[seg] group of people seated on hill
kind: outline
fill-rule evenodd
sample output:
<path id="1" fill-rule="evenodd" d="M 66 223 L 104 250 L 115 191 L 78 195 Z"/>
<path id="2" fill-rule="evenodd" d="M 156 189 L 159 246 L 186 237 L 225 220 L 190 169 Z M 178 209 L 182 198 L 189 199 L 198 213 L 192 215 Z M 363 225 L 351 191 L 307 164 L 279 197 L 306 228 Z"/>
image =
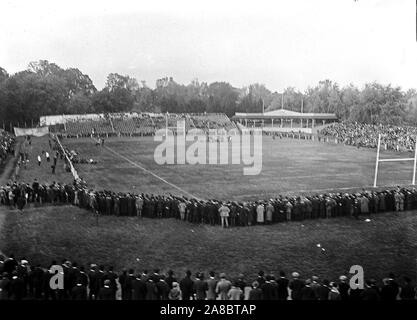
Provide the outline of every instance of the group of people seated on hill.
<path id="1" fill-rule="evenodd" d="M 13 154 L 14 152 L 14 144 L 15 138 L 5 131 L 0 129 L 0 165 L 4 162 L 9 154 Z"/>
<path id="2" fill-rule="evenodd" d="M 381 124 L 377 125 L 365 124 L 354 122 L 342 122 L 340 123 L 335 123 L 320 130 L 319 135 L 325 137 L 331 137 L 336 138 L 341 143 L 361 147 L 376 148 L 378 143 L 378 137 L 381 133 L 381 148 L 386 150 L 405 151 L 413 151 L 415 146 L 417 131 L 417 127 L 384 125 Z"/>
<path id="3" fill-rule="evenodd" d="M 12 182 L 0 187 L 0 203 L 11 208 L 17 207 L 21 210 L 27 205 L 32 204 L 36 206 L 44 204 L 71 204 L 91 211 L 101 215 L 132 216 L 152 218 L 174 218 L 198 224 L 220 225 L 224 227 L 246 226 L 268 224 L 309 219 L 328 218 L 344 216 L 357 218 L 361 215 L 417 209 L 417 190 L 413 188 L 401 188 L 378 191 L 365 191 L 354 193 L 329 193 L 301 196 L 282 196 L 262 201 L 249 201 L 241 202 L 235 201 L 201 200 L 171 195 L 136 194 L 107 191 L 96 191 L 89 188 L 83 180 L 75 181 L 71 184 L 54 183 L 50 184 L 42 184 L 35 180 L 32 184 Z"/>
<path id="4" fill-rule="evenodd" d="M 0 300 L 113 300 L 119 299 L 124 300 L 330 300 L 377 301 L 412 300 L 416 299 L 416 289 L 410 278 L 404 277 L 399 283 L 391 272 L 379 285 L 375 279 L 368 279 L 362 288 L 351 288 L 349 278 L 343 274 L 338 280 L 331 282 L 326 279 L 321 280 L 318 276 L 314 275 L 307 279 L 302 279 L 299 273 L 293 272 L 289 280 L 281 270 L 277 278 L 273 273 L 265 274 L 262 270 L 250 280 L 242 274 L 232 278 L 227 277 L 225 273 L 217 273 L 211 270 L 207 276 L 202 272 L 197 272 L 194 277 L 189 269 L 181 279 L 177 278 L 174 271 L 170 270 L 163 274 L 159 269 L 138 271 L 133 269 L 125 269 L 119 274 L 115 272 L 113 267 L 90 263 L 85 266 L 63 259 L 61 265 L 54 261 L 47 267 L 38 264 L 33 266 L 23 257 L 19 262 L 11 255 L 7 259 L 0 255 Z M 57 272 L 63 272 L 63 287 L 56 289 L 50 286 L 51 279 Z"/>

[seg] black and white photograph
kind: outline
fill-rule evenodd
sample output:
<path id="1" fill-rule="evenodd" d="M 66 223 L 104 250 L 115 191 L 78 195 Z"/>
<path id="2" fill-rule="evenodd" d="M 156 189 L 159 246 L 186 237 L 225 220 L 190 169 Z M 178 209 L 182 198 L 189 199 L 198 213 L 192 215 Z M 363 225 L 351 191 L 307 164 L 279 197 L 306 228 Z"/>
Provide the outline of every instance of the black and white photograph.
<path id="1" fill-rule="evenodd" d="M 266 310 L 313 301 L 317 304 L 413 301 L 417 300 L 417 2 L 413 0 L 317 0 L 109 1 L 4 0 L 0 4 L 0 305 L 29 301 L 33 305 L 77 300 L 93 306 L 105 299 L 117 311 L 119 301 L 135 301 L 135 306 L 156 306 L 150 318 L 238 316 L 255 319 L 262 308 L 261 301 L 267 301 Z"/>

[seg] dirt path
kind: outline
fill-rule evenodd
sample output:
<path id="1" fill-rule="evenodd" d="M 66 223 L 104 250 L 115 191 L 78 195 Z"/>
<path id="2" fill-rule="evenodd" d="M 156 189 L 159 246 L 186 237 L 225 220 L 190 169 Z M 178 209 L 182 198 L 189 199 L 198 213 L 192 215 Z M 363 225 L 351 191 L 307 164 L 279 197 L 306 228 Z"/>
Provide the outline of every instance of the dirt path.
<path id="1" fill-rule="evenodd" d="M 6 185 L 13 173 L 18 157 L 18 152 L 16 152 L 14 156 L 10 157 L 8 161 L 4 167 L 1 174 L 0 175 L 0 186 L 5 185 Z M 2 229 L 6 214 L 4 209 L 0 207 L 0 234 L 2 233 Z M 16 142 L 15 150 L 19 150 L 20 148 L 20 142 Z M 3 254 L 1 250 L 1 246 L 2 244 L 0 242 L 0 255 Z"/>

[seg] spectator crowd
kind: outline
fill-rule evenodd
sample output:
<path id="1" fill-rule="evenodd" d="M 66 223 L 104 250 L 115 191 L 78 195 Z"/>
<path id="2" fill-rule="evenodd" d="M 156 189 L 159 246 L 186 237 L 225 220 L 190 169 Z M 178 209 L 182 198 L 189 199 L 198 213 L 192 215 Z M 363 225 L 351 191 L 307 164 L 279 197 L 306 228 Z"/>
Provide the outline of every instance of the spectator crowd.
<path id="1" fill-rule="evenodd" d="M 379 283 L 373 279 L 366 280 L 362 287 L 351 287 L 349 278 L 343 274 L 337 280 L 331 282 L 327 279 L 321 279 L 315 275 L 303 280 L 298 272 L 293 272 L 289 280 L 282 270 L 277 278 L 273 273 L 265 274 L 262 270 L 252 280 L 241 274 L 235 278 L 228 278 L 226 274 L 210 271 L 207 277 L 201 272 L 197 272 L 194 276 L 190 270 L 186 271 L 184 276 L 177 278 L 174 271 L 170 270 L 163 274 L 158 268 L 151 271 L 145 270 L 124 269 L 118 275 L 112 266 L 106 266 L 90 263 L 85 266 L 63 259 L 60 265 L 55 260 L 47 267 L 40 265 L 32 265 L 24 258 L 18 261 L 13 255 L 6 259 L 0 255 L 0 300 L 114 300 L 118 299 L 125 300 L 346 300 L 382 301 L 405 300 L 416 300 L 416 289 L 410 278 L 406 277 L 397 282 L 395 275 L 391 273 Z M 51 283 L 58 283 L 54 278 L 59 272 L 63 280 L 63 287 L 56 289 Z"/>
<path id="2" fill-rule="evenodd" d="M 14 137 L 9 134 L 9 133 L 5 131 L 0 129 L 0 166 L 5 161 L 8 155 L 9 154 L 13 154 L 14 152 L 14 141 L 15 141 Z"/>
<path id="3" fill-rule="evenodd" d="M 378 143 L 378 137 L 381 133 L 381 147 L 386 150 L 405 151 L 414 151 L 417 133 L 417 128 L 408 126 L 377 125 L 365 124 L 353 122 L 342 122 L 340 123 L 335 123 L 322 129 L 319 133 L 319 136 L 324 137 L 332 137 L 337 139 L 341 143 L 361 147 L 376 148 Z"/>
<path id="4" fill-rule="evenodd" d="M 307 219 L 332 218 L 341 216 L 359 218 L 359 216 L 387 212 L 411 210 L 417 209 L 417 190 L 413 188 L 400 188 L 377 191 L 365 191 L 354 193 L 330 193 L 301 196 L 279 196 L 270 200 L 241 202 L 237 201 L 201 200 L 194 199 L 183 196 L 124 193 L 104 190 L 98 191 L 89 188 L 83 180 L 75 181 L 71 184 L 66 184 L 54 182 L 50 184 L 43 184 L 35 179 L 32 183 L 12 182 L 0 187 L 0 204 L 21 210 L 28 205 L 39 206 L 45 204 L 49 205 L 70 204 L 86 209 L 101 215 L 132 216 L 152 218 L 174 218 L 198 224 L 220 225 L 226 227 L 250 226 L 260 224 L 270 224 L 288 221 L 299 221 Z"/>

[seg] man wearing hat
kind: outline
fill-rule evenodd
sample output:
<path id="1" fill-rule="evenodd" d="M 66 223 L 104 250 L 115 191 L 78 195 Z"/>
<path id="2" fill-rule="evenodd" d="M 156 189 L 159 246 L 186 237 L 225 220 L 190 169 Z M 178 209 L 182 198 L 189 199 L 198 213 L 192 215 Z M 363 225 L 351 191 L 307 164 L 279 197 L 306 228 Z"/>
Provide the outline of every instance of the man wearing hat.
<path id="1" fill-rule="evenodd" d="M 226 275 L 225 273 L 221 273 L 220 275 L 220 279 L 216 287 L 216 292 L 219 296 L 220 300 L 227 300 L 228 298 L 227 294 L 231 288 L 231 284 L 232 285 L 230 281 L 226 279 Z"/>
<path id="2" fill-rule="evenodd" d="M 316 300 L 316 297 L 314 292 L 312 288 L 311 287 L 311 281 L 310 279 L 306 279 L 304 287 L 301 290 L 300 294 L 301 296 L 301 300 Z"/>
<path id="3" fill-rule="evenodd" d="M 218 210 L 218 211 L 220 214 L 221 220 L 221 224 L 222 228 L 227 227 L 228 227 L 228 219 L 230 211 L 230 210 L 227 206 L 225 202 L 224 201 L 222 205 Z"/>
<path id="4" fill-rule="evenodd" d="M 339 281 L 340 280 L 338 287 L 340 295 L 341 300 L 349 300 L 349 292 L 350 286 L 348 282 L 348 278 L 344 275 L 343 275 L 339 277 Z"/>
<path id="5" fill-rule="evenodd" d="M 273 215 L 275 210 L 273 205 L 272 204 L 273 200 L 271 198 L 266 207 L 266 222 L 267 224 L 271 224 L 273 221 Z"/>
<path id="6" fill-rule="evenodd" d="M 256 220 L 257 224 L 263 224 L 264 222 L 264 206 L 262 202 L 259 202 L 256 208 L 257 218 Z"/>
<path id="7" fill-rule="evenodd" d="M 289 280 L 287 279 L 284 271 L 280 271 L 279 274 L 280 276 L 278 280 L 277 279 L 278 289 L 278 300 L 284 300 L 284 301 L 288 299 L 288 290 Z"/>
<path id="8" fill-rule="evenodd" d="M 217 295 L 216 293 L 217 281 L 215 278 L 215 273 L 214 271 L 210 271 L 209 275 L 209 279 L 206 280 L 207 286 L 207 300 L 216 300 Z"/>
<path id="9" fill-rule="evenodd" d="M 289 287 L 291 290 L 291 299 L 294 300 L 301 300 L 301 291 L 304 286 L 304 282 L 298 278 L 300 277 L 299 273 L 295 272 L 292 273 L 292 278 L 293 278 L 289 283 Z"/>
<path id="10" fill-rule="evenodd" d="M 205 300 L 206 298 L 206 293 L 208 289 L 208 285 L 206 281 L 204 281 L 204 274 L 202 273 L 197 273 L 196 278 L 196 279 L 194 282 L 194 287 L 193 291 L 195 292 L 196 300 Z"/>
<path id="11" fill-rule="evenodd" d="M 115 292 L 111 286 L 110 287 L 111 281 L 108 279 L 107 278 L 104 282 L 104 286 L 100 289 L 99 296 L 99 300 L 116 300 L 115 296 Z"/>
<path id="12" fill-rule="evenodd" d="M 76 284 L 74 288 L 72 288 L 71 293 L 71 299 L 74 300 L 87 300 L 87 289 L 85 285 L 84 286 L 83 281 L 80 277 L 76 282 Z"/>
<path id="13" fill-rule="evenodd" d="M 193 295 L 194 287 L 194 282 L 191 278 L 191 271 L 189 270 L 186 271 L 186 275 L 180 282 L 180 287 L 182 294 L 183 301 L 184 300 L 190 300 Z"/>

